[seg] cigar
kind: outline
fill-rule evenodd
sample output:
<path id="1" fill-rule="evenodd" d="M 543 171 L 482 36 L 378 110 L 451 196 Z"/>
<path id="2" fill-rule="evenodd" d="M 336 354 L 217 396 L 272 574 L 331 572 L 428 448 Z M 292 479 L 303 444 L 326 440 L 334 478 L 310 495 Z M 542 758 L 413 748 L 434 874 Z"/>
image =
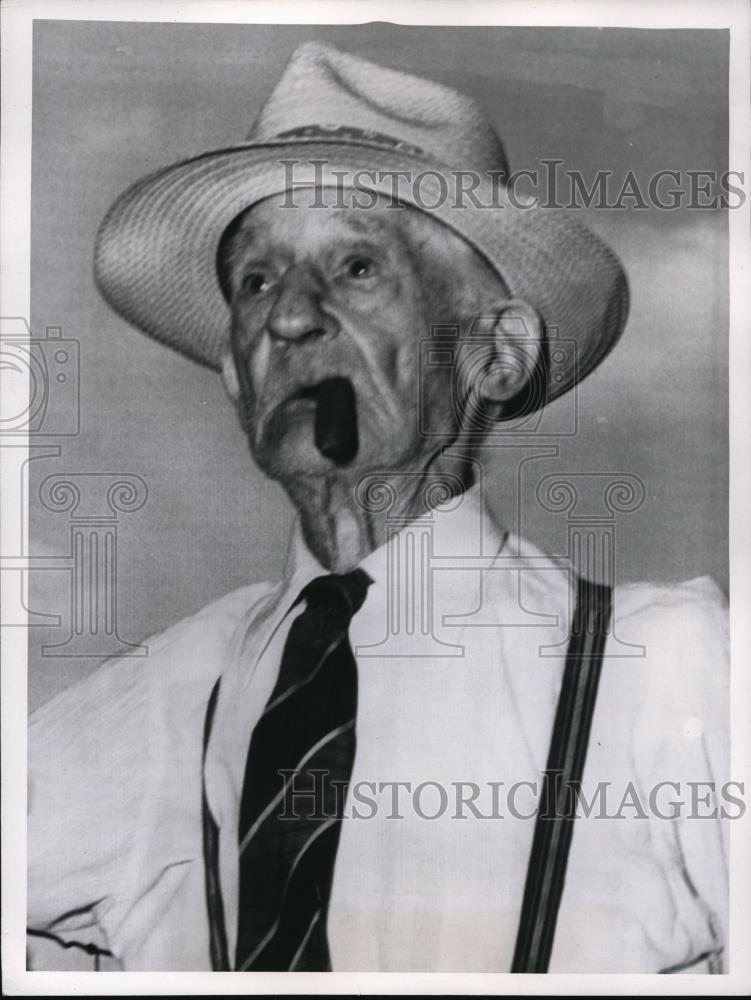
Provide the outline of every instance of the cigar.
<path id="1" fill-rule="evenodd" d="M 359 445 L 355 389 L 347 377 L 337 376 L 323 380 L 316 388 L 315 394 L 316 404 L 314 431 L 314 442 L 320 453 L 339 466 L 345 466 L 351 463 L 357 455 Z"/>

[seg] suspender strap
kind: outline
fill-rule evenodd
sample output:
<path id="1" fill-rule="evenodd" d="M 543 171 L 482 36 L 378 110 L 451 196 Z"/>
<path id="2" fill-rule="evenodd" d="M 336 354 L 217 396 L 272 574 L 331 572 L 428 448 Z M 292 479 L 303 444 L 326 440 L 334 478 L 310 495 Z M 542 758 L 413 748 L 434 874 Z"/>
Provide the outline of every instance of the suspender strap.
<path id="1" fill-rule="evenodd" d="M 205 790 L 205 777 L 202 777 L 202 814 L 205 885 L 209 927 L 211 964 L 214 971 L 230 971 L 223 904 L 219 876 L 219 830 L 210 810 Z M 221 681 L 217 681 L 212 691 L 205 718 L 203 746 L 203 762 L 204 766 Z"/>
<path id="2" fill-rule="evenodd" d="M 537 816 L 525 887 L 519 928 L 511 972 L 546 973 L 548 969 L 572 836 L 577 798 L 576 793 L 582 778 L 604 649 L 611 613 L 611 589 L 579 578 L 574 619 L 543 784 L 541 805 Z"/>

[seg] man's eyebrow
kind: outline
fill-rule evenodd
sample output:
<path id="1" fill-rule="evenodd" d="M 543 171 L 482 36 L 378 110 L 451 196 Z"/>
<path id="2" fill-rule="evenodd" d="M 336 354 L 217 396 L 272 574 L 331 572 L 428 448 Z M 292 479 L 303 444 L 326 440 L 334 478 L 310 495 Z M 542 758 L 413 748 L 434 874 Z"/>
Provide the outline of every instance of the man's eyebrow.
<path id="1" fill-rule="evenodd" d="M 232 241 L 233 249 L 238 250 L 242 250 L 243 246 L 257 242 L 262 233 L 261 228 L 255 224 L 246 222 L 233 234 Z"/>

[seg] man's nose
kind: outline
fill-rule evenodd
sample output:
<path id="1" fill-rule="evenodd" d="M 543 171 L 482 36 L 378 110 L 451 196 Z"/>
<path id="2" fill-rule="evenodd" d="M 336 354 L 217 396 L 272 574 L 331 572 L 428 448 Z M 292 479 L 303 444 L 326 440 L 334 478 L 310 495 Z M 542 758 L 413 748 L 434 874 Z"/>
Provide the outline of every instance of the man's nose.
<path id="1" fill-rule="evenodd" d="M 289 268 L 282 279 L 280 290 L 267 318 L 267 327 L 272 338 L 285 341 L 299 341 L 319 338 L 336 331 L 336 321 L 325 313 L 322 307 L 323 290 L 319 281 L 311 268 L 303 267 Z"/>

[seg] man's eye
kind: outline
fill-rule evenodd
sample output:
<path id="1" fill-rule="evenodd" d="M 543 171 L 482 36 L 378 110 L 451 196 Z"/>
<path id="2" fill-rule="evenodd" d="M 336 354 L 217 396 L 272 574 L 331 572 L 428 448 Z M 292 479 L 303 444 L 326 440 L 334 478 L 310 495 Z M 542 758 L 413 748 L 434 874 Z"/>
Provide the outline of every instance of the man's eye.
<path id="1" fill-rule="evenodd" d="M 370 258 L 365 256 L 356 256 L 346 261 L 345 270 L 346 277 L 357 280 L 361 280 L 373 277 L 377 274 L 377 268 L 374 261 Z"/>
<path id="2" fill-rule="evenodd" d="M 259 295 L 269 289 L 269 282 L 266 276 L 263 272 L 251 272 L 243 278 L 242 285 L 243 292 L 250 295 Z"/>

